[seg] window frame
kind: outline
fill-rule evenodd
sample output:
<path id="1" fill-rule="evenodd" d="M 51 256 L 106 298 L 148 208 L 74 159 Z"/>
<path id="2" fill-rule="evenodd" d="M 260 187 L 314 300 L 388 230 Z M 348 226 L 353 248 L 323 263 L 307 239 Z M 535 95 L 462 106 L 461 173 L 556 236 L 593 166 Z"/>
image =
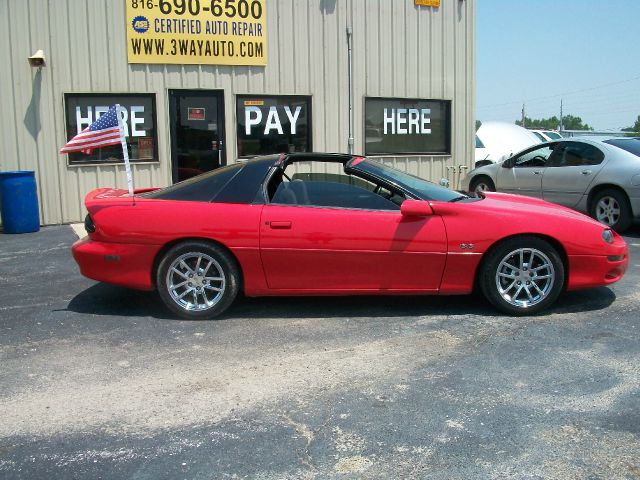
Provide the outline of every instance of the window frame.
<path id="1" fill-rule="evenodd" d="M 248 138 L 241 138 L 240 131 L 245 126 L 240 124 L 240 119 L 238 115 L 238 106 L 241 101 L 250 100 L 260 100 L 284 98 L 303 99 L 307 102 L 307 149 L 303 152 L 264 152 L 253 154 L 236 155 L 240 159 L 245 159 L 252 158 L 256 156 L 263 156 L 294 153 L 308 153 L 313 152 L 313 95 L 277 94 L 260 94 L 256 95 L 246 94 L 235 94 L 235 102 L 234 111 L 236 127 L 236 152 L 241 152 L 240 144 L 241 140 L 245 140 Z"/>
<path id="2" fill-rule="evenodd" d="M 151 113 L 152 126 L 154 133 L 152 137 L 154 154 L 153 159 L 138 159 L 130 157 L 129 161 L 133 164 L 160 164 L 160 158 L 158 148 L 158 134 L 157 109 L 156 94 L 152 92 L 130 92 L 126 93 L 102 92 L 63 92 L 63 99 L 64 124 L 65 136 L 65 143 L 72 139 L 69 136 L 69 125 L 67 117 L 68 110 L 67 109 L 69 98 L 113 97 L 113 103 L 104 106 L 111 106 L 118 103 L 118 98 L 147 97 L 151 100 L 152 114 Z M 117 160 L 75 160 L 71 157 L 78 155 L 84 155 L 80 152 L 72 152 L 67 154 L 67 167 L 73 167 L 119 165 L 124 165 L 124 158 Z M 126 146 L 130 146 L 129 139 L 132 137 L 128 137 Z"/>
<path id="3" fill-rule="evenodd" d="M 452 155 L 452 121 L 453 101 L 449 99 L 445 99 L 398 97 L 389 97 L 363 96 L 363 133 L 363 144 L 364 156 L 368 157 L 381 156 L 408 155 L 450 156 Z M 409 150 L 405 151 L 381 152 L 369 151 L 367 148 L 366 136 L 367 104 L 368 100 L 377 101 L 402 102 L 433 102 L 442 104 L 444 113 L 445 123 L 444 139 L 445 143 L 445 151 L 421 151 Z"/>

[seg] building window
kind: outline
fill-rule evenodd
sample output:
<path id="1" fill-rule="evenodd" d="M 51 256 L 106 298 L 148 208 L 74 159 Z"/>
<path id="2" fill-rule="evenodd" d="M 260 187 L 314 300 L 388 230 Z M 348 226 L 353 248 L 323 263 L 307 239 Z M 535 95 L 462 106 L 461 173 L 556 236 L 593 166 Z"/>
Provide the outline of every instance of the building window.
<path id="1" fill-rule="evenodd" d="M 82 94 L 68 93 L 63 96 L 65 100 L 65 110 L 66 132 L 68 140 L 87 127 L 115 104 L 120 104 L 123 110 L 123 124 L 125 129 L 130 162 L 158 162 L 155 94 Z M 96 164 L 115 164 L 123 162 L 122 145 L 112 145 L 92 150 L 91 155 L 78 152 L 68 153 L 69 165 Z"/>
<path id="2" fill-rule="evenodd" d="M 310 152 L 312 147 L 311 132 L 311 96 L 236 96 L 237 131 L 238 143 L 238 156 L 245 157 L 268 154 L 300 152 Z"/>
<path id="3" fill-rule="evenodd" d="M 451 154 L 451 101 L 445 100 L 410 99 L 392 98 L 376 98 L 366 97 L 365 102 L 365 155 L 407 154 Z"/>

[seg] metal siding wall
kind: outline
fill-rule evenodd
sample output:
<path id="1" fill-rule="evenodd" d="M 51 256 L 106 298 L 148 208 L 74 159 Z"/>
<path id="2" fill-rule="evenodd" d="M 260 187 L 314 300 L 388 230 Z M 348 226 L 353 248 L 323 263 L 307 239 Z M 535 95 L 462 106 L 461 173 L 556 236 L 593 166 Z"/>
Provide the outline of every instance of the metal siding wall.
<path id="1" fill-rule="evenodd" d="M 353 26 L 354 152 L 364 152 L 364 96 L 437 98 L 452 99 L 452 156 L 381 156 L 383 162 L 432 180 L 448 176 L 453 183 L 459 178 L 450 167 L 461 164 L 472 166 L 475 113 L 475 0 L 443 0 L 440 9 L 417 7 L 412 0 L 267 0 L 267 67 L 127 64 L 124 0 L 7 0 L 0 2 L 0 63 L 11 66 L 0 70 L 0 91 L 3 101 L 0 120 L 2 134 L 0 170 L 28 169 L 36 171 L 42 223 L 51 224 L 78 221 L 84 216 L 83 197 L 91 189 L 104 186 L 126 187 L 123 165 L 68 167 L 65 157 L 57 153 L 65 140 L 63 94 L 84 92 L 155 93 L 160 164 L 134 164 L 135 186 L 167 185 L 171 179 L 168 104 L 168 89 L 208 89 L 225 90 L 227 160 L 232 163 L 236 157 L 235 94 L 292 94 L 312 96 L 313 150 L 343 152 L 348 148 L 347 24 Z M 39 72 L 28 65 L 26 58 L 39 48 L 44 50 L 48 65 Z"/>

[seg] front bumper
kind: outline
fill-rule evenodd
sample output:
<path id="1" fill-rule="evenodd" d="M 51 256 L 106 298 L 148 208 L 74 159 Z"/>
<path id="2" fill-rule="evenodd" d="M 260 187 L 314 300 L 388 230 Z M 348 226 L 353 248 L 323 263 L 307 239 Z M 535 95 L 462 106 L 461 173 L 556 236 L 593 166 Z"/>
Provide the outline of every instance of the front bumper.
<path id="1" fill-rule="evenodd" d="M 95 280 L 103 282 L 141 290 L 151 290 L 155 289 L 152 277 L 153 265 L 154 260 L 161 246 L 141 244 L 123 244 L 93 241 L 87 236 L 73 243 L 72 254 L 80 269 L 82 275 Z"/>
<path id="2" fill-rule="evenodd" d="M 569 281 L 567 286 L 567 290 L 574 290 L 597 287 L 611 284 L 620 280 L 626 272 L 629 262 L 629 251 L 625 244 L 624 251 L 612 253 L 610 256 L 594 255 L 576 255 L 568 257 L 569 269 Z"/>

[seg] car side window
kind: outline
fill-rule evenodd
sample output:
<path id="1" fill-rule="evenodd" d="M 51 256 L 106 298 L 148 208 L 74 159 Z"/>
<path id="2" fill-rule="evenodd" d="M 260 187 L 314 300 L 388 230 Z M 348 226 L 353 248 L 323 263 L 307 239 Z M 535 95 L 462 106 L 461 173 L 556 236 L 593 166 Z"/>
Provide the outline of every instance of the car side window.
<path id="1" fill-rule="evenodd" d="M 405 198 L 400 192 L 393 192 L 379 185 L 354 176 L 345 174 L 341 163 L 318 162 L 311 161 L 289 164 L 278 180 L 278 174 L 274 175 L 275 183 L 279 182 L 276 187 L 273 180 L 268 189 L 271 204 L 294 205 L 356 209 L 383 210 L 399 210 L 401 204 Z"/>
<path id="2" fill-rule="evenodd" d="M 516 157 L 514 157 L 512 165 L 517 168 L 538 167 L 542 167 L 546 166 L 547 161 L 553 152 L 556 144 L 547 144 L 542 146 L 541 146 L 523 153 Z"/>
<path id="3" fill-rule="evenodd" d="M 549 167 L 562 167 L 599 165 L 604 159 L 604 154 L 596 147 L 586 143 L 576 142 L 565 142 L 558 147 L 555 155 L 549 163 Z"/>

